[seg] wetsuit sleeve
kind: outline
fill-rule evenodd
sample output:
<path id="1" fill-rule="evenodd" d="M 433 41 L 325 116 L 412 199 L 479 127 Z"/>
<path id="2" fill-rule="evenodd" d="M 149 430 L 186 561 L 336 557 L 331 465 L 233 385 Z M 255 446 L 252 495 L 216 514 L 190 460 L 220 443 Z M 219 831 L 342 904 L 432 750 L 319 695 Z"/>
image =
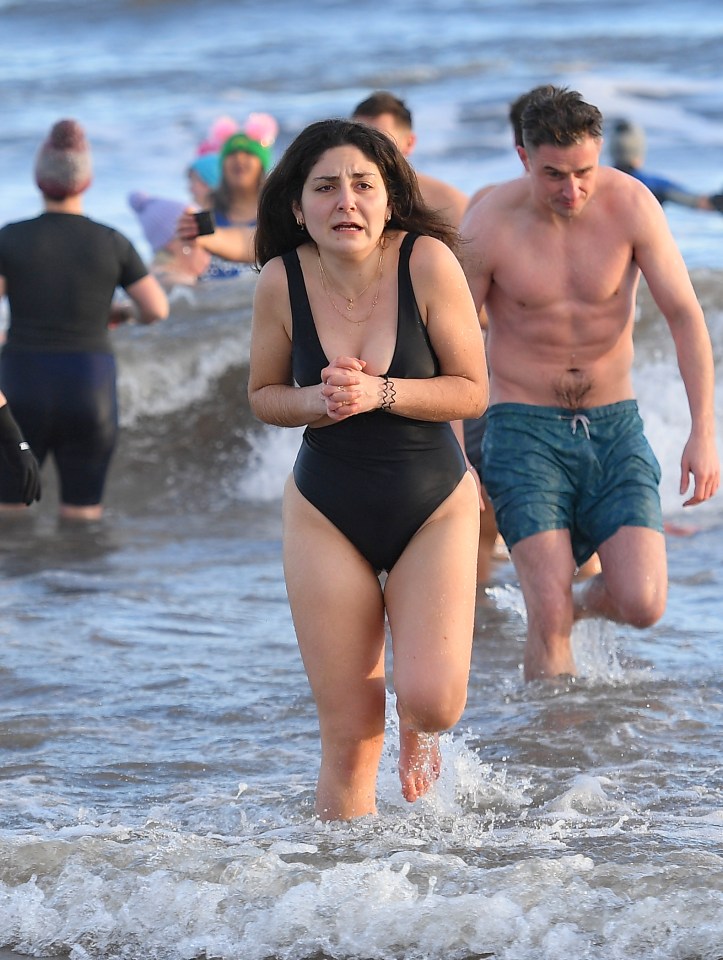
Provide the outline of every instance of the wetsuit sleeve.
<path id="1" fill-rule="evenodd" d="M 700 197 L 672 184 L 664 191 L 663 199 L 660 202 L 668 201 L 676 204 L 693 208 L 698 208 L 700 205 Z"/>
<path id="2" fill-rule="evenodd" d="M 678 184 L 666 178 L 650 174 L 637 170 L 632 174 L 647 186 L 661 204 L 668 202 L 697 209 L 700 205 L 700 196 L 690 191 Z"/>
<path id="3" fill-rule="evenodd" d="M 28 444 L 24 439 L 6 403 L 0 409 L 0 468 L 7 470 L 16 478 L 19 492 L 19 499 L 29 506 L 34 500 L 39 500 L 41 495 L 40 472 L 38 464 Z"/>

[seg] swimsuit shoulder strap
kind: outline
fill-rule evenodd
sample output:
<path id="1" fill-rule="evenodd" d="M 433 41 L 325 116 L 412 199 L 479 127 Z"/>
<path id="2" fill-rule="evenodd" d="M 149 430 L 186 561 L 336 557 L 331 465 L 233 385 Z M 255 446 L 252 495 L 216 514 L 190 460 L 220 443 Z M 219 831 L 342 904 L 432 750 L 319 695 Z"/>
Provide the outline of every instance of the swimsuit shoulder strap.
<path id="1" fill-rule="evenodd" d="M 407 233 L 401 242 L 399 253 L 399 279 L 400 291 L 403 285 L 411 290 L 411 279 L 409 265 L 410 258 L 413 247 L 419 235 L 412 233 Z"/>
<path id="2" fill-rule="evenodd" d="M 286 270 L 292 318 L 292 371 L 295 381 L 303 386 L 319 382 L 321 369 L 327 364 L 318 336 L 297 251 L 293 250 L 282 255 L 282 259 Z"/>
<path id="3" fill-rule="evenodd" d="M 416 377 L 434 376 L 439 373 L 438 361 L 432 346 L 415 297 L 410 269 L 410 259 L 413 247 L 419 235 L 409 232 L 403 239 L 399 249 L 397 341 L 393 358 L 388 371 L 389 375 Z"/>

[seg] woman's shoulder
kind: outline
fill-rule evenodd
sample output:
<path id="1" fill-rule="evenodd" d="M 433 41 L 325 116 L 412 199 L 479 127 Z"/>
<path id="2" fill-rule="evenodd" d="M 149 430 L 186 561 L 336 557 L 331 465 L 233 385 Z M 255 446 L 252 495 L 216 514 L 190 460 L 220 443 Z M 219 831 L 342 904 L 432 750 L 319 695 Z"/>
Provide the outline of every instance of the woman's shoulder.
<path id="1" fill-rule="evenodd" d="M 292 250 L 287 253 L 273 257 L 261 267 L 256 284 L 256 294 L 276 296 L 280 293 L 288 291 L 289 285 L 289 279 L 285 259 L 296 255 L 297 251 Z"/>
<path id="2" fill-rule="evenodd" d="M 281 282 L 286 282 L 286 268 L 282 256 L 280 255 L 272 258 L 263 265 L 260 270 L 257 282 L 257 286 L 266 286 L 275 285 Z"/>
<path id="3" fill-rule="evenodd" d="M 424 234 L 412 234 L 413 244 L 410 254 L 410 268 L 414 271 L 434 270 L 448 266 L 452 262 L 457 262 L 457 258 L 449 246 L 440 239 Z M 405 238 L 401 237 L 400 246 Z"/>

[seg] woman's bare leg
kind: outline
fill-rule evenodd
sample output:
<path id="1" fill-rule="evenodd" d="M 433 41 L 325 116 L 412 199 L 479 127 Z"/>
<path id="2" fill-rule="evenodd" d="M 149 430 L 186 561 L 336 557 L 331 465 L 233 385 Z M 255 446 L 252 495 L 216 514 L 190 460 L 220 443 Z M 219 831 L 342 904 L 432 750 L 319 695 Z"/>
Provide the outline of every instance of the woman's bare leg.
<path id="1" fill-rule="evenodd" d="M 301 496 L 290 478 L 284 493 L 284 565 L 287 589 L 300 651 L 318 711 L 322 751 L 321 765 L 317 788 L 316 811 L 322 819 L 350 819 L 375 812 L 377 772 L 383 744 L 385 717 L 384 649 L 385 645 L 383 596 L 380 583 L 372 568 L 339 530 Z"/>
<path id="2" fill-rule="evenodd" d="M 479 504 L 476 487 L 468 473 L 453 492 L 416 534 L 388 576 L 385 588 L 385 598 L 393 645 L 394 664 L 393 671 L 400 727 L 400 778 L 404 797 L 411 802 L 424 794 L 439 775 L 441 762 L 437 733 L 453 726 L 462 714 L 466 701 L 475 613 Z"/>

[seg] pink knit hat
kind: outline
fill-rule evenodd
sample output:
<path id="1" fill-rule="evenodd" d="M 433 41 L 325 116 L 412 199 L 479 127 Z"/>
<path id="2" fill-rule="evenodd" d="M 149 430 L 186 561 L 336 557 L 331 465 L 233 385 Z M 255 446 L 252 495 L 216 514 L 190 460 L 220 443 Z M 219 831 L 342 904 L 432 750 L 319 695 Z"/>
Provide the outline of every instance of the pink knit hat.
<path id="1" fill-rule="evenodd" d="M 55 123 L 37 155 L 35 166 L 35 180 L 42 193 L 48 198 L 54 200 L 61 200 L 81 193 L 87 189 L 92 179 L 92 169 L 90 149 L 83 130 L 79 123 L 72 119 L 64 119 Z"/>

